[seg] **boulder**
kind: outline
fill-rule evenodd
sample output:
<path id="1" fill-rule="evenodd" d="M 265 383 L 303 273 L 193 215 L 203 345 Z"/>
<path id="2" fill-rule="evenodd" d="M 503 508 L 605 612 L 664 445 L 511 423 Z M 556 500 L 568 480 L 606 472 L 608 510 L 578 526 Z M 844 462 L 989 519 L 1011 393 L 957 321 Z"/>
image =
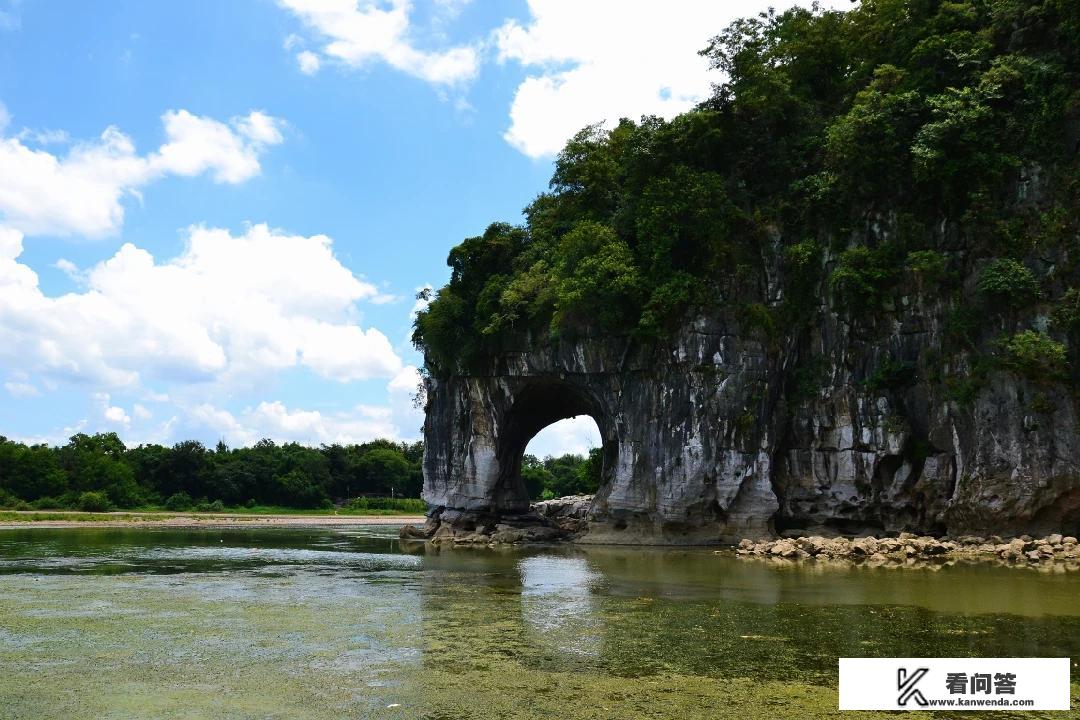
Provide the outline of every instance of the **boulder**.
<path id="1" fill-rule="evenodd" d="M 407 539 L 426 540 L 431 535 L 426 528 L 421 528 L 411 524 L 405 524 L 399 531 L 399 537 L 402 539 Z"/>

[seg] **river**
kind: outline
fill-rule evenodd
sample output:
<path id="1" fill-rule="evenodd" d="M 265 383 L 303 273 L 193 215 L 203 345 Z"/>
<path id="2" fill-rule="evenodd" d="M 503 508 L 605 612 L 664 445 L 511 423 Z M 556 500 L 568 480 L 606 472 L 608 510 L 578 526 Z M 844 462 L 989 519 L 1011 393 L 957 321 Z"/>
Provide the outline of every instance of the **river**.
<path id="1" fill-rule="evenodd" d="M 577 548 L 433 549 L 399 544 L 394 526 L 346 529 L 303 528 L 183 530 L 94 528 L 53 530 L 37 528 L 0 531 L 0 718 L 538 718 L 803 718 L 836 716 L 838 656 L 1080 656 L 1080 573 L 984 564 L 898 568 L 746 560 L 704 549 Z M 1073 714 L 1080 693 L 1073 663 Z"/>

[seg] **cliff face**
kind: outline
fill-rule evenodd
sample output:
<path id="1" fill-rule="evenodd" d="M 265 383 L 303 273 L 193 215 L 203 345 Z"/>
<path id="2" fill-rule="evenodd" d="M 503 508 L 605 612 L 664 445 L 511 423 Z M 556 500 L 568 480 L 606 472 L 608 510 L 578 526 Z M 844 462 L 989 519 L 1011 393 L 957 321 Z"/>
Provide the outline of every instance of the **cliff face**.
<path id="1" fill-rule="evenodd" d="M 978 366 L 975 353 L 950 350 L 945 339 L 958 303 L 926 288 L 913 275 L 884 303 L 885 311 L 864 315 L 837 308 L 826 292 L 796 337 L 769 336 L 738 311 L 747 298 L 717 298 L 715 310 L 692 320 L 662 342 L 644 343 L 621 337 L 535 342 L 524 336 L 493 358 L 485 372 L 428 380 L 424 499 L 433 507 L 433 522 L 464 530 L 523 520 L 529 505 L 520 477 L 521 457 L 529 440 L 543 427 L 565 417 L 587 414 L 595 418 L 603 439 L 604 471 L 583 542 L 684 543 L 728 541 L 795 528 L 872 531 L 1035 533 L 1080 531 L 1080 417 L 1069 381 L 1020 375 L 1000 364 Z M 751 294 L 767 306 L 781 302 L 782 261 L 766 259 L 762 280 Z M 1047 323 L 1036 305 L 1023 317 L 1003 315 L 980 342 L 991 348 L 994 334 Z M 974 283 L 978 268 L 965 266 L 964 248 L 957 248 L 949 260 L 962 269 L 965 284 Z"/>
<path id="2" fill-rule="evenodd" d="M 548 422 L 579 413 L 591 413 L 602 432 L 604 468 L 584 541 L 694 542 L 793 530 L 1033 533 L 1080 531 L 1080 72 L 1080 4 L 1051 0 L 993 3 L 862 3 L 845 12 L 799 10 L 736 21 L 702 52 L 722 75 L 711 97 L 682 115 L 584 128 L 557 155 L 549 188 L 526 207 L 522 226 L 494 223 L 449 251 L 450 278 L 416 317 L 413 338 L 430 372 L 425 496 L 434 508 L 428 529 L 465 530 L 481 543 L 491 527 L 516 538 L 530 520 L 517 466 L 528 438 Z"/>

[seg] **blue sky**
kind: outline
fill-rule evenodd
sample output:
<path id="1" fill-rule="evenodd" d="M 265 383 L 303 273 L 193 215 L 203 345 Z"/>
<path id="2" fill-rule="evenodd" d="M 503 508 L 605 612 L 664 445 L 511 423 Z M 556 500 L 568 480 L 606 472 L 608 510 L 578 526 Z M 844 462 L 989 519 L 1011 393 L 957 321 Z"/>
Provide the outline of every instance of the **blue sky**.
<path id="1" fill-rule="evenodd" d="M 763 7 L 756 2 L 575 3 L 558 0 L 504 1 L 237 0 L 68 2 L 0 0 L 0 435 L 58 443 L 75 431 L 116 430 L 129 444 L 196 439 L 240 445 L 265 437 L 311 443 L 418 437 L 421 417 L 410 401 L 419 358 L 407 341 L 417 288 L 445 283 L 448 248 L 497 220 L 520 222 L 522 208 L 548 184 L 553 154 L 570 133 L 588 123 L 650 113 L 671 116 L 706 96 L 712 78 L 695 52 L 731 18 Z M 531 448 L 540 454 L 585 448 L 596 436 L 590 420 L 547 431 Z"/>

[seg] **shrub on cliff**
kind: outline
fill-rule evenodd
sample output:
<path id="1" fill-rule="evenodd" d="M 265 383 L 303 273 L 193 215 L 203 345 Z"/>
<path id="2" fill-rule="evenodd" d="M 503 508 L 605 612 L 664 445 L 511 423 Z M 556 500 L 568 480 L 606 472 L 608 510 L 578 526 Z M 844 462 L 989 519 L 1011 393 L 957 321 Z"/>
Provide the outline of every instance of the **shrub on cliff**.
<path id="1" fill-rule="evenodd" d="M 1070 288 L 1062 297 L 1053 311 L 1052 318 L 1057 325 L 1066 330 L 1073 332 L 1080 332 L 1080 289 Z"/>
<path id="2" fill-rule="evenodd" d="M 1033 273 L 1024 264 L 1012 259 L 997 259 L 988 264 L 979 275 L 977 285 L 980 292 L 989 299 L 1011 307 L 1020 307 L 1034 300 L 1038 295 L 1038 283 Z"/>
<path id="3" fill-rule="evenodd" d="M 1011 336 L 1003 343 L 1004 359 L 1006 366 L 1034 380 L 1049 380 L 1062 378 L 1066 369 L 1066 347 L 1043 333 L 1027 330 Z"/>
<path id="4" fill-rule="evenodd" d="M 872 249 L 862 246 L 856 246 L 841 253 L 837 266 L 828 279 L 830 288 L 836 293 L 842 304 L 850 308 L 863 309 L 867 306 L 878 307 L 885 293 L 898 281 L 898 260 L 896 248 L 891 246 Z"/>
<path id="5" fill-rule="evenodd" d="M 943 253 L 933 250 L 920 250 L 911 252 L 907 255 L 906 266 L 921 279 L 933 283 L 942 282 L 947 276 L 947 259 Z"/>

